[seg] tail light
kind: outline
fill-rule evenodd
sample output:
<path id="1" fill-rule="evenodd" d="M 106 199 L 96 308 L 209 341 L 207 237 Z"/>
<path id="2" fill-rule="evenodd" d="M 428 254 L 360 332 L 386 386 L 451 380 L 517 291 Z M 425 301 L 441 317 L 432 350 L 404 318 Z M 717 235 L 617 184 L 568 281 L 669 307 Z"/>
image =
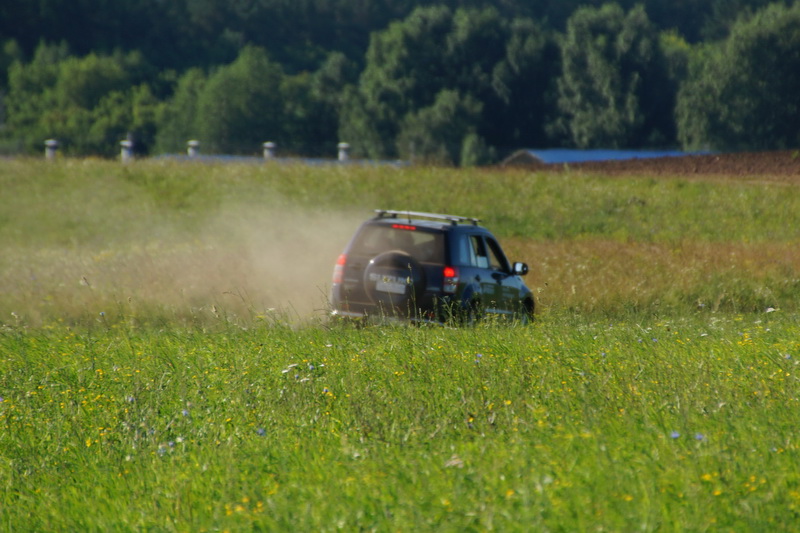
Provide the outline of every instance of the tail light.
<path id="1" fill-rule="evenodd" d="M 416 231 L 416 226 L 404 224 L 393 224 L 392 227 L 394 229 L 406 230 L 411 231 Z"/>
<path id="2" fill-rule="evenodd" d="M 332 281 L 334 284 L 338 284 L 342 283 L 344 275 L 344 270 L 346 263 L 346 254 L 341 254 L 337 260 L 336 264 L 334 268 Z"/>
<path id="3" fill-rule="evenodd" d="M 443 270 L 443 291 L 446 293 L 455 293 L 457 288 L 459 279 L 458 272 L 457 268 L 450 266 L 446 266 Z"/>

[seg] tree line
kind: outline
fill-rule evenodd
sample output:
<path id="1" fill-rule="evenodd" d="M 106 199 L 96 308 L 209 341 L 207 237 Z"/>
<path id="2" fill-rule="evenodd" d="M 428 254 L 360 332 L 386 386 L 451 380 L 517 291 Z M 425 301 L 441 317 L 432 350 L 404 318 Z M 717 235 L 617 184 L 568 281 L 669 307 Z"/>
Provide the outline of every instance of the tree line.
<path id="1" fill-rule="evenodd" d="M 117 154 L 120 139 L 133 138 L 137 152 L 149 154 L 183 151 L 188 139 L 200 139 L 206 152 L 255 153 L 263 140 L 276 142 L 283 153 L 314 156 L 334 153 L 338 141 L 349 141 L 354 156 L 468 165 L 489 163 L 520 147 L 635 148 L 669 148 L 731 150 L 783 149 L 800 147 L 800 3 L 738 0 L 619 3 L 526 1 L 276 0 L 223 1 L 217 0 L 39 0 L 11 0 L 0 7 L 0 150 L 38 152 L 47 138 L 58 138 L 67 154 Z"/>

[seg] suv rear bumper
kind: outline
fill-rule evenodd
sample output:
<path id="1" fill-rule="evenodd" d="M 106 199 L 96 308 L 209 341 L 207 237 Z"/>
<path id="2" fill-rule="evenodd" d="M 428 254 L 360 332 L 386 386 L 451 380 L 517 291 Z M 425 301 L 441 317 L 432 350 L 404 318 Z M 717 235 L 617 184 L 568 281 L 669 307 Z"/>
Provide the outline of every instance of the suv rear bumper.
<path id="1" fill-rule="evenodd" d="M 447 321 L 434 317 L 432 314 L 423 316 L 413 317 L 406 317 L 387 315 L 383 315 L 379 313 L 370 313 L 366 312 L 362 313 L 350 311 L 344 311 L 335 309 L 331 311 L 330 316 L 334 320 L 338 319 L 345 320 L 361 321 L 369 323 L 421 323 L 441 325 Z"/>
<path id="2" fill-rule="evenodd" d="M 425 322 L 443 323 L 452 315 L 452 301 L 450 296 L 443 296 L 428 294 L 424 295 L 418 305 L 407 309 L 397 308 L 385 308 L 381 305 L 369 302 L 345 300 L 338 297 L 338 291 L 334 290 L 332 296 L 332 308 L 331 315 L 335 317 L 352 318 L 398 319 Z"/>

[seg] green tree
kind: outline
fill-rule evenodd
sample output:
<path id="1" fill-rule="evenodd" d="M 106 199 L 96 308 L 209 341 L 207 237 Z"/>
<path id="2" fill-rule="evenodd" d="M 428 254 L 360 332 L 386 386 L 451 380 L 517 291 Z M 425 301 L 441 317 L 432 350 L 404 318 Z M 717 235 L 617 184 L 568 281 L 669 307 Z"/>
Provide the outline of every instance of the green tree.
<path id="1" fill-rule="evenodd" d="M 315 98 L 313 86 L 313 76 L 308 73 L 302 73 L 292 76 L 285 76 L 279 88 L 283 105 L 282 111 L 281 132 L 276 132 L 276 137 L 269 140 L 278 140 L 283 148 L 295 153 L 322 155 L 325 151 L 323 146 L 326 141 L 331 144 L 335 143 L 336 126 L 331 121 L 326 109 L 319 100 Z"/>
<path id="2" fill-rule="evenodd" d="M 5 101 L 8 90 L 8 73 L 12 64 L 21 61 L 22 57 L 22 52 L 16 40 L 11 39 L 5 42 L 0 49 L 0 138 L 4 134 L 6 118 L 6 103 Z M 11 145 L 15 144 L 12 139 Z"/>
<path id="3" fill-rule="evenodd" d="M 476 125 L 482 106 L 475 98 L 470 96 L 463 97 L 456 91 L 442 89 L 431 106 L 419 109 L 406 115 L 403 119 L 397 139 L 398 153 L 406 160 L 440 164 L 455 164 L 462 163 L 462 154 L 467 137 L 474 143 L 476 136 Z M 467 163 L 481 163 L 484 154 L 476 154 L 474 146 L 465 157 Z"/>
<path id="4" fill-rule="evenodd" d="M 353 154 L 376 159 L 386 157 L 392 151 L 389 142 L 396 134 L 393 128 L 394 123 L 390 120 L 381 120 L 380 113 L 385 113 L 384 107 L 373 102 L 368 103 L 368 98 L 365 91 L 355 86 L 349 86 L 343 92 L 338 139 L 351 143 Z"/>
<path id="5" fill-rule="evenodd" d="M 228 153 L 252 153 L 258 150 L 260 141 L 275 141 L 283 153 L 318 155 L 333 154 L 337 142 L 338 112 L 345 88 L 357 78 L 356 66 L 341 54 L 333 53 L 317 72 L 286 75 L 280 65 L 270 60 L 263 49 L 247 46 L 233 63 L 219 68 L 208 77 L 200 69 L 191 69 L 179 78 L 173 94 L 160 116 L 156 145 L 159 152 L 183 151 L 187 140 L 194 138 L 202 140 L 205 150 Z"/>
<path id="6" fill-rule="evenodd" d="M 210 76 L 198 97 L 196 124 L 199 138 L 210 150 L 225 153 L 251 153 L 258 150 L 261 141 L 272 140 L 281 143 L 285 135 L 283 105 L 281 87 L 285 75 L 280 65 L 271 61 L 263 49 L 255 47 L 245 47 L 234 62 L 220 68 Z"/>
<path id="7" fill-rule="evenodd" d="M 677 109 L 679 137 L 683 145 L 688 149 L 709 148 L 725 150 L 783 149 L 797 147 L 800 143 L 800 100 L 797 95 L 800 84 L 800 3 L 791 7 L 775 4 L 760 11 L 753 17 L 736 23 L 726 41 L 699 47 L 691 57 L 689 77 L 680 90 Z"/>
<path id="8" fill-rule="evenodd" d="M 535 147 L 548 146 L 549 140 L 546 125 L 554 120 L 556 113 L 555 80 L 560 67 L 559 51 L 554 34 L 544 30 L 531 19 L 515 19 L 511 24 L 509 38 L 506 45 L 505 58 L 494 67 L 491 82 L 498 99 L 490 99 L 491 105 L 483 113 L 487 118 L 482 129 L 484 137 L 499 149 L 508 152 L 524 147 Z"/>
<path id="9" fill-rule="evenodd" d="M 52 135 L 46 122 L 45 115 L 57 115 L 57 119 L 63 119 L 58 110 L 54 91 L 59 75 L 61 61 L 70 56 L 66 43 L 59 45 L 48 46 L 43 44 L 38 47 L 32 60 L 28 64 L 18 59 L 8 69 L 8 94 L 5 100 L 8 130 L 10 135 L 19 140 L 26 149 L 39 149 L 43 141 Z"/>
<path id="10" fill-rule="evenodd" d="M 311 93 L 317 108 L 314 129 L 316 133 L 316 152 L 332 150 L 340 140 L 339 136 L 340 112 L 345 105 L 347 92 L 351 89 L 358 80 L 359 72 L 357 64 L 338 51 L 330 54 L 324 63 L 314 74 L 311 80 Z M 287 93 L 286 98 L 291 97 Z"/>
<path id="11" fill-rule="evenodd" d="M 23 57 L 22 51 L 17 41 L 13 39 L 11 39 L 2 43 L 2 48 L 0 48 L 0 91 L 6 90 L 8 83 L 8 71 L 13 63 L 22 61 Z"/>
<path id="12" fill-rule="evenodd" d="M 541 75 L 547 40 L 530 21 L 508 22 L 494 9 L 459 9 L 454 12 L 443 6 L 416 9 L 407 19 L 392 24 L 387 30 L 374 34 L 367 55 L 367 63 L 359 81 L 358 90 L 348 92 L 342 116 L 341 135 L 354 145 L 355 151 L 375 158 L 409 154 L 407 139 L 414 136 L 414 156 L 423 159 L 447 159 L 458 163 L 461 143 L 443 139 L 440 146 L 434 146 L 429 138 L 423 142 L 419 124 L 436 122 L 433 117 L 458 108 L 452 95 L 457 94 L 462 102 L 480 102 L 478 112 L 458 113 L 472 122 L 457 121 L 462 127 L 462 138 L 471 135 L 477 139 L 490 139 L 501 146 L 534 138 L 542 129 L 542 101 L 548 82 Z"/>
<path id="13" fill-rule="evenodd" d="M 392 23 L 388 29 L 373 35 L 367 55 L 367 63 L 359 81 L 359 94 L 350 96 L 345 113 L 345 137 L 353 146 L 355 154 L 362 153 L 374 158 L 394 157 L 396 153 L 395 142 L 402 119 L 409 112 L 432 104 L 439 90 L 447 84 L 445 76 L 442 53 L 445 48 L 445 39 L 452 27 L 452 12 L 443 6 L 415 10 L 405 21 Z"/>
<path id="14" fill-rule="evenodd" d="M 706 16 L 702 19 L 703 23 L 700 33 L 702 40 L 706 42 L 714 42 L 727 38 L 738 20 L 751 18 L 754 13 L 773 3 L 779 3 L 784 4 L 793 2 L 782 0 L 777 1 L 773 0 L 711 0 L 705 3 Z"/>
<path id="15" fill-rule="evenodd" d="M 160 153 L 180 152 L 185 149 L 187 141 L 195 138 L 199 135 L 197 122 L 199 96 L 202 92 L 207 82 L 207 78 L 200 68 L 193 68 L 185 72 L 178 80 L 177 85 L 172 96 L 164 106 L 162 113 L 157 118 L 157 132 L 155 136 L 155 152 Z"/>
<path id="16" fill-rule="evenodd" d="M 39 151 L 45 138 L 54 137 L 61 141 L 67 153 L 82 154 L 115 155 L 119 150 L 119 142 L 130 134 L 143 140 L 149 139 L 155 126 L 154 118 L 145 123 L 144 116 L 154 117 L 160 104 L 152 97 L 141 98 L 149 93 L 148 85 L 138 82 L 145 70 L 141 56 L 137 54 L 102 56 L 95 54 L 79 57 L 69 55 L 65 46 L 51 46 L 41 45 L 31 63 L 15 62 L 9 71 L 8 126 L 14 137 L 21 139 L 28 150 Z"/>
<path id="17" fill-rule="evenodd" d="M 502 17 L 496 9 L 462 10 L 454 12 L 452 30 L 447 37 L 443 60 L 448 77 L 447 84 L 482 103 L 482 111 L 476 118 L 476 132 L 480 137 L 491 140 L 492 145 L 513 151 L 521 146 L 538 146 L 545 142 L 544 126 L 549 105 L 547 92 L 552 82 L 552 66 L 546 66 L 545 61 L 558 61 L 553 39 L 530 19 L 517 19 L 510 21 Z"/>
<path id="18" fill-rule="evenodd" d="M 163 113 L 164 103 L 154 95 L 149 85 L 143 83 L 132 88 L 129 95 L 131 114 L 128 124 L 128 132 L 132 138 L 136 152 L 142 154 L 150 154 L 155 146 L 157 130 L 160 117 Z"/>
<path id="19" fill-rule="evenodd" d="M 657 146 L 674 143 L 672 114 L 675 96 L 669 89 L 665 60 L 659 46 L 658 37 L 643 8 L 639 5 L 626 14 L 618 4 L 607 4 L 600 8 L 580 8 L 570 17 L 562 43 L 562 73 L 558 80 L 558 105 L 562 115 L 555 125 L 555 130 L 566 135 L 568 142 L 580 148 L 601 147 L 613 148 Z"/>
<path id="20" fill-rule="evenodd" d="M 60 104 L 68 108 L 90 109 L 109 93 L 116 91 L 122 91 L 128 88 L 130 81 L 128 74 L 120 63 L 107 56 L 99 56 L 92 53 L 84 57 L 80 58 L 73 56 L 64 59 L 60 64 L 58 79 L 54 88 Z"/>
<path id="21" fill-rule="evenodd" d="M 284 103 L 284 138 L 280 141 L 291 151 L 317 156 L 329 156 L 335 153 L 338 140 L 338 119 L 345 89 L 357 79 L 357 72 L 355 64 L 340 53 L 336 52 L 331 54 L 317 71 L 313 73 L 304 72 L 291 76 L 286 76 L 281 86 L 282 99 Z"/>

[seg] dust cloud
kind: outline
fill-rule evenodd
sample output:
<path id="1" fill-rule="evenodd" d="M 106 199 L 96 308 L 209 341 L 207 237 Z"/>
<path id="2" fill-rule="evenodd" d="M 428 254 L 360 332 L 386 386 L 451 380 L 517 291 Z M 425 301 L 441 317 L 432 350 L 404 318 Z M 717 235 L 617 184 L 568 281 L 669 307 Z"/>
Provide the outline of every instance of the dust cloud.
<path id="1" fill-rule="evenodd" d="M 284 204 L 280 208 L 237 204 L 214 209 L 205 220 L 171 222 L 147 220 L 136 222 L 146 227 L 146 237 L 132 240 L 108 238 L 104 244 L 80 247 L 33 247 L 11 251 L 0 264 L 0 283 L 4 288 L 4 297 L 0 305 L 0 324 L 16 319 L 32 325 L 57 321 L 75 322 L 91 317 L 135 316 L 144 319 L 156 315 L 207 321 L 226 319 L 246 322 L 278 315 L 283 320 L 302 321 L 327 315 L 331 277 L 335 261 L 360 223 L 372 214 L 367 210 L 355 210 L 350 213 L 303 209 Z"/>
<path id="2" fill-rule="evenodd" d="M 237 300 L 255 311 L 278 309 L 303 317 L 327 311 L 331 277 L 335 262 L 356 229 L 369 213 L 313 212 L 303 209 L 286 207 L 267 210 L 251 207 L 233 206 L 223 211 L 198 237 L 202 242 L 199 261 L 195 261 L 191 271 L 183 280 L 190 285 L 186 289 L 205 299 Z"/>

